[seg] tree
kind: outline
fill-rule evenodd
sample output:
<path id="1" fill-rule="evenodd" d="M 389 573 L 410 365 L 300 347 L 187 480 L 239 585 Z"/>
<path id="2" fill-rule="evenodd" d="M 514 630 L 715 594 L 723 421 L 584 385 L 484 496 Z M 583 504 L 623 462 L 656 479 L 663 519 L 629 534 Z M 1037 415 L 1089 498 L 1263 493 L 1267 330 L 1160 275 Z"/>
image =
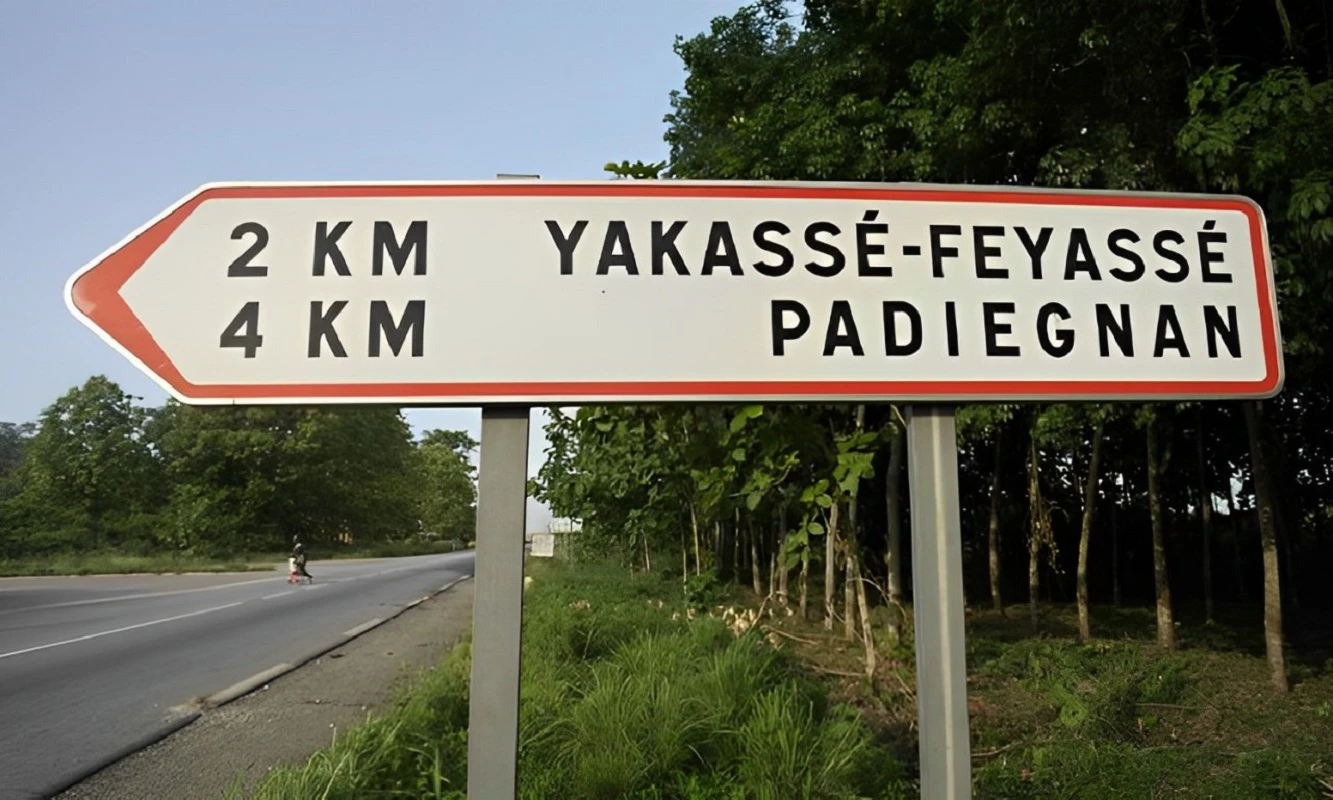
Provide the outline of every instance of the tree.
<path id="1" fill-rule="evenodd" d="M 173 535 L 177 548 L 212 554 L 284 549 L 293 534 L 302 534 L 309 542 L 327 544 L 393 540 L 417 530 L 417 499 L 422 488 L 408 425 L 396 409 L 345 407 L 237 407 L 203 408 L 171 405 L 162 423 L 162 449 L 173 488 Z"/>
<path id="2" fill-rule="evenodd" d="M 40 550 L 72 548 L 86 550 L 150 542 L 155 536 L 153 513 L 160 509 L 162 484 L 159 466 L 143 435 L 147 413 L 117 385 L 103 376 L 93 376 L 81 386 L 72 388 L 43 411 L 37 432 L 27 443 L 19 471 L 20 491 L 12 501 L 11 512 L 28 539 Z"/>
<path id="3" fill-rule="evenodd" d="M 425 531 L 441 537 L 466 541 L 475 538 L 477 492 L 475 480 L 475 470 L 468 458 L 479 445 L 465 431 L 430 430 L 425 433 L 417 445 L 422 477 L 418 514 Z"/>

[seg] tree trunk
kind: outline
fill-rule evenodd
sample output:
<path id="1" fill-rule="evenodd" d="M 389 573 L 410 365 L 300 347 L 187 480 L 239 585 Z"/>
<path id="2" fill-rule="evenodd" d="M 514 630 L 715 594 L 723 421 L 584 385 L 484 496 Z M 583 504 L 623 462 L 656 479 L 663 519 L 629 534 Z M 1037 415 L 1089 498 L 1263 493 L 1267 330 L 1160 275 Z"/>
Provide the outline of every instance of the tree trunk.
<path id="1" fill-rule="evenodd" d="M 856 637 L 856 623 L 857 617 L 855 603 L 857 594 L 856 590 L 851 541 L 846 541 L 844 546 L 844 638 L 848 641 L 854 641 Z"/>
<path id="2" fill-rule="evenodd" d="M 824 604 L 825 613 L 824 620 L 824 628 L 830 632 L 833 628 L 835 613 L 834 593 L 836 586 L 837 529 L 840 505 L 839 501 L 835 500 L 831 508 L 826 532 Z"/>
<path id="3" fill-rule="evenodd" d="M 1040 584 L 1039 575 L 1039 556 L 1041 545 L 1041 522 L 1042 500 L 1040 494 L 1038 456 L 1035 440 L 1031 440 L 1029 458 L 1029 500 L 1030 526 L 1028 546 L 1029 554 L 1028 572 L 1029 604 L 1031 626 L 1034 633 L 1039 626 L 1038 605 Z"/>
<path id="4" fill-rule="evenodd" d="M 1077 574 L 1077 603 L 1080 637 L 1085 643 L 1091 639 L 1087 572 L 1091 534 L 1095 513 L 1098 493 L 1099 475 L 1104 429 L 1104 422 L 1098 421 L 1094 427 L 1091 453 L 1084 495 L 1084 506 L 1080 534 Z"/>
<path id="5" fill-rule="evenodd" d="M 1197 431 L 1196 442 L 1196 453 L 1199 485 L 1201 526 L 1202 530 L 1202 561 L 1206 624 L 1214 624 L 1214 596 L 1212 558 L 1212 530 L 1213 526 L 1212 511 L 1212 498 L 1207 479 L 1202 404 L 1196 410 Z"/>
<path id="6" fill-rule="evenodd" d="M 798 606 L 800 618 L 803 622 L 808 620 L 807 610 L 809 562 L 809 552 L 808 547 L 801 553 L 801 570 L 799 580 L 799 602 Z"/>
<path id="7" fill-rule="evenodd" d="M 859 509 L 859 479 L 854 485 L 847 500 L 848 506 L 846 534 L 843 538 L 843 547 L 845 559 L 844 592 L 844 636 L 849 641 L 856 639 L 856 608 L 854 604 L 858 595 L 856 562 L 859 558 L 859 529 L 858 525 Z M 857 405 L 855 417 L 855 426 L 858 433 L 864 428 L 865 405 Z"/>
<path id="8" fill-rule="evenodd" d="M 778 599 L 784 607 L 787 605 L 789 596 L 788 588 L 789 586 L 787 562 L 787 539 L 786 508 L 785 504 L 779 508 L 778 554 L 777 571 L 778 587 Z"/>
<path id="9" fill-rule="evenodd" d="M 990 502 L 988 526 L 988 558 L 990 591 L 993 608 L 1003 615 L 1004 609 L 1001 591 L 1000 552 L 1000 483 L 1002 464 L 1002 449 L 1003 427 L 997 428 L 994 450 L 994 460 L 990 486 Z"/>
<path id="10" fill-rule="evenodd" d="M 743 567 L 743 550 L 741 546 L 742 529 L 740 523 L 740 512 L 739 508 L 735 510 L 731 531 L 730 547 L 731 551 L 731 576 L 739 583 Z"/>
<path id="11" fill-rule="evenodd" d="M 858 594 L 857 585 L 857 577 L 854 563 L 858 546 L 857 511 L 857 498 L 854 490 L 848 502 L 847 534 L 844 538 L 843 547 L 845 554 L 844 598 L 844 636 L 849 641 L 855 640 L 856 614 L 855 600 Z"/>
<path id="12" fill-rule="evenodd" d="M 681 539 L 682 549 L 682 585 L 687 584 L 689 575 L 689 549 L 687 540 L 684 531 L 682 531 Z"/>
<path id="13" fill-rule="evenodd" d="M 889 635 L 892 642 L 896 643 L 901 640 L 902 622 L 902 560 L 901 553 L 902 531 L 902 468 L 905 455 L 905 431 L 895 423 L 888 467 L 886 473 L 887 545 L 885 557 L 887 572 L 887 597 L 889 616 Z"/>
<path id="14" fill-rule="evenodd" d="M 1226 511 L 1232 533 L 1233 545 L 1233 566 L 1237 583 L 1237 598 L 1240 603 L 1249 604 L 1249 598 L 1245 576 L 1244 554 L 1242 544 L 1242 525 L 1236 509 L 1230 475 L 1229 474 L 1223 497 L 1226 504 Z"/>
<path id="15" fill-rule="evenodd" d="M 1288 607 L 1293 611 L 1299 611 L 1301 606 L 1299 595 L 1299 563 L 1294 557 L 1291 545 L 1291 533 L 1284 509 L 1291 506 L 1283 500 L 1287 493 L 1284 478 L 1287 474 L 1284 451 L 1271 441 L 1271 431 L 1261 425 L 1261 444 L 1265 457 L 1266 470 L 1269 476 L 1269 485 L 1275 528 L 1282 558 L 1285 563 L 1279 563 L 1279 571 L 1286 575 L 1286 580 L 1281 583 L 1287 594 Z"/>
<path id="16" fill-rule="evenodd" d="M 1147 425 L 1147 452 L 1148 496 L 1152 533 L 1158 644 L 1165 649 L 1175 649 L 1175 636 L 1164 540 L 1164 524 L 1161 497 L 1161 476 L 1169 461 L 1169 446 L 1164 454 L 1160 453 L 1158 423 L 1155 418 Z"/>
<path id="17" fill-rule="evenodd" d="M 1264 579 L 1265 638 L 1272 683 L 1278 692 L 1286 693 L 1288 689 L 1283 642 L 1281 592 L 1271 479 L 1260 430 L 1259 403 L 1247 400 L 1243 405 L 1251 455 L 1258 523 L 1263 555 Z"/>
<path id="18" fill-rule="evenodd" d="M 1122 602 L 1120 572 L 1120 550 L 1118 532 L 1118 512 L 1121 490 L 1117 487 L 1112 494 L 1111 517 L 1113 601 L 1115 607 L 1120 607 Z"/>
<path id="19" fill-rule="evenodd" d="M 696 508 L 693 502 L 691 502 L 689 508 L 693 535 L 694 555 L 696 575 L 702 574 L 702 566 L 699 527 Z"/>
<path id="20" fill-rule="evenodd" d="M 763 584 L 761 572 L 761 562 L 758 544 L 758 538 L 755 534 L 753 519 L 747 518 L 747 531 L 749 539 L 750 549 L 751 573 L 754 593 L 758 596 L 763 596 Z"/>
<path id="21" fill-rule="evenodd" d="M 864 641 L 866 675 L 873 678 L 877 663 L 877 658 L 865 584 L 863 580 L 859 554 L 852 558 L 855 588 Z"/>

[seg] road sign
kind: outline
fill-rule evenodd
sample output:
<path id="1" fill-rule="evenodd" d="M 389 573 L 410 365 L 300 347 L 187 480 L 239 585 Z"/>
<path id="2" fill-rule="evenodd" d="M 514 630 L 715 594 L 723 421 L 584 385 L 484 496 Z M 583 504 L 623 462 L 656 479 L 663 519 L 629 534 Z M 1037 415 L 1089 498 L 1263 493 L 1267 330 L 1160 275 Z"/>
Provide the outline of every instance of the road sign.
<path id="1" fill-rule="evenodd" d="M 549 558 L 554 556 L 554 535 L 550 533 L 534 533 L 532 537 L 530 554 L 535 557 L 544 557 Z"/>
<path id="2" fill-rule="evenodd" d="M 879 184 L 506 180 L 479 182 L 348 184 L 211 184 L 198 189 L 72 277 L 66 290 L 70 310 L 182 401 L 201 404 L 378 402 L 447 405 L 742 400 L 878 400 L 960 402 L 975 400 L 1271 397 L 1283 384 L 1281 344 L 1264 220 L 1258 207 L 1245 198 Z"/>

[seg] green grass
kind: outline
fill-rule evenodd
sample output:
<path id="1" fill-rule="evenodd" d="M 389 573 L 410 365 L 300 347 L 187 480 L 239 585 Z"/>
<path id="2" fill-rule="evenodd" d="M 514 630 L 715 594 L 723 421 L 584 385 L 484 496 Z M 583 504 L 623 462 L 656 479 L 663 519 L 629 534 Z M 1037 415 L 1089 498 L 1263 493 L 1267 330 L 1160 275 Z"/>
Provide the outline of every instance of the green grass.
<path id="1" fill-rule="evenodd" d="M 974 751 L 1005 751 L 978 764 L 974 774 L 977 798 L 1129 798 L 1190 797 L 1238 800 L 1249 798 L 1325 798 L 1333 795 L 1333 713 L 1321 716 L 1320 709 L 1333 701 L 1333 661 L 1316 669 L 1305 665 L 1319 654 L 1293 652 L 1289 671 L 1294 687 L 1286 697 L 1271 691 L 1266 662 L 1252 647 L 1238 647 L 1233 643 L 1259 641 L 1259 631 L 1221 626 L 1182 626 L 1180 650 L 1166 653 L 1151 643 L 1153 622 L 1147 610 L 1094 609 L 1094 630 L 1109 637 L 1082 645 L 1069 633 L 1019 639 L 1027 620 L 976 619 L 969 630 L 969 670 L 972 677 Z M 1053 606 L 1044 628 L 1061 633 L 1071 610 Z"/>
<path id="2" fill-rule="evenodd" d="M 679 604 L 679 587 L 655 576 L 631 579 L 620 569 L 597 564 L 559 567 L 542 565 L 529 569 L 535 580 L 526 597 L 520 758 L 520 796 L 526 798 L 659 800 L 849 798 L 906 798 L 903 764 L 878 742 L 855 708 L 830 702 L 822 686 L 806 676 L 797 663 L 753 634 L 736 635 L 723 621 L 705 616 L 690 621 Z M 463 643 L 439 667 L 423 675 L 388 711 L 345 733 L 302 766 L 270 772 L 252 793 L 255 798 L 462 798 L 465 791 L 469 646 Z"/>
<path id="3" fill-rule="evenodd" d="M 910 637 L 893 647 L 882 642 L 875 681 L 858 678 L 861 649 L 820 626 L 779 613 L 765 622 L 785 631 L 778 649 L 751 633 L 739 635 L 703 610 L 723 601 L 745 606 L 745 593 L 693 586 L 687 595 L 677 583 L 600 564 L 560 565 L 543 562 L 527 568 L 534 581 L 525 602 L 520 788 L 522 798 L 662 800 L 915 797 L 916 738 Z M 1272 692 L 1255 629 L 1184 624 L 1177 652 L 1163 652 L 1154 645 L 1150 610 L 1094 608 L 1095 642 L 1081 645 L 1071 631 L 1072 609 L 1044 605 L 1041 634 L 1032 635 L 1025 613 L 968 615 L 968 652 L 974 795 L 979 800 L 1070 798 L 1325 798 L 1333 796 L 1333 661 L 1325 654 L 1295 648 L 1290 656 L 1292 691 L 1283 697 Z M 260 784 L 255 798 L 462 798 L 465 785 L 469 648 L 466 643 L 404 694 L 394 707 L 344 735 L 304 765 L 271 773 Z"/>
<path id="4" fill-rule="evenodd" d="M 286 564 L 287 554 L 278 552 L 240 555 L 220 558 L 172 554 L 136 555 L 108 552 L 78 554 L 74 553 L 16 559 L 0 560 L 0 577 L 62 576 L 116 574 L 174 574 L 194 572 L 239 572 L 270 571 Z M 310 551 L 312 560 L 403 557 L 451 552 L 453 548 L 447 543 L 388 542 L 357 546 L 315 546 Z"/>

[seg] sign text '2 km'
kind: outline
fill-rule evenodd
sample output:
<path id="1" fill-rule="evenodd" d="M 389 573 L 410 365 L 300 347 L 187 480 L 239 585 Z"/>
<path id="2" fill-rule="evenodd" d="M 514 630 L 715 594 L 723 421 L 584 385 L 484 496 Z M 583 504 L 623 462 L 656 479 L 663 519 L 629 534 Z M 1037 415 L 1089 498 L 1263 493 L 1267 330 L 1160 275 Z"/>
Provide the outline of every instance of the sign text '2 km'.
<path id="1" fill-rule="evenodd" d="M 457 405 L 724 400 L 891 399 L 905 401 L 1266 397 L 1279 392 L 1284 377 L 1271 268 L 1261 211 L 1238 197 L 861 184 L 658 181 L 498 181 L 394 184 L 217 184 L 200 188 L 71 278 L 66 294 L 72 311 L 183 401 L 196 403 L 381 402 Z"/>

